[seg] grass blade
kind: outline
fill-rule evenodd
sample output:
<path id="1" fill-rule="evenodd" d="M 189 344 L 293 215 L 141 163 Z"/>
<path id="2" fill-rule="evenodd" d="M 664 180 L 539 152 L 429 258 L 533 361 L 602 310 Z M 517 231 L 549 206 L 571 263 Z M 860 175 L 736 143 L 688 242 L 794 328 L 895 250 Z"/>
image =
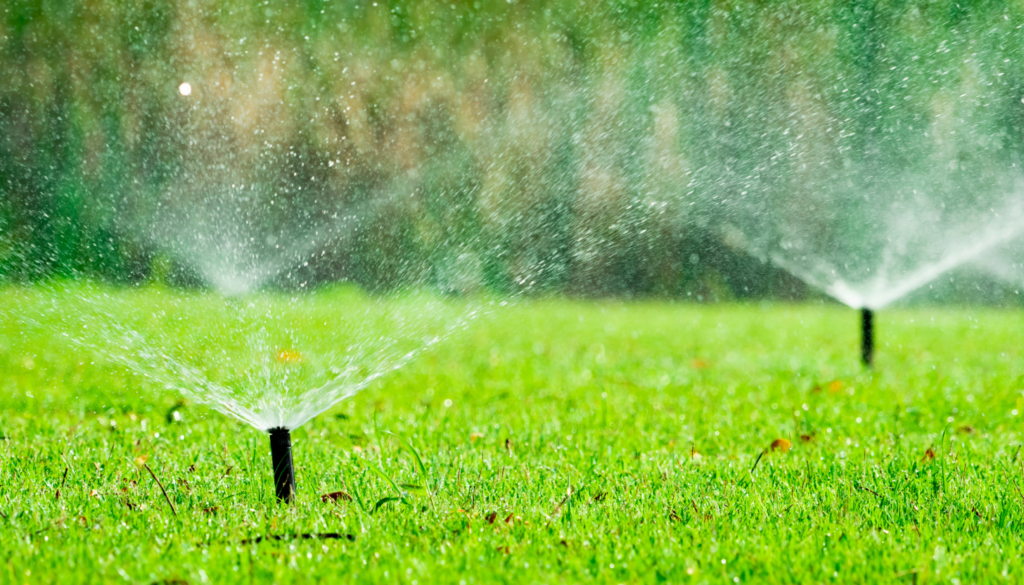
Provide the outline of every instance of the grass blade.
<path id="1" fill-rule="evenodd" d="M 398 497 L 401 498 L 403 494 L 402 490 L 399 487 L 393 480 L 378 467 L 372 464 L 368 464 L 368 469 L 386 481 L 395 491 Z"/>

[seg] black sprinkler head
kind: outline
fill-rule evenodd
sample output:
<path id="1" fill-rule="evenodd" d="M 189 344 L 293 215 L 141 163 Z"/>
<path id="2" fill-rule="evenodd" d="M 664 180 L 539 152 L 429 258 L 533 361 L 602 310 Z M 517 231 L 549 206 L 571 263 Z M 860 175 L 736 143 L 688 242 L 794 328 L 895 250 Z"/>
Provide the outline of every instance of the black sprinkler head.
<path id="1" fill-rule="evenodd" d="M 269 430 L 274 476 L 275 489 L 278 500 L 289 503 L 293 501 L 296 488 L 291 450 L 290 429 L 280 427 Z"/>
<path id="2" fill-rule="evenodd" d="M 873 313 L 871 309 L 865 308 L 861 309 L 862 321 L 862 350 L 861 355 L 864 366 L 871 367 L 873 364 L 874 334 L 873 333 Z"/>

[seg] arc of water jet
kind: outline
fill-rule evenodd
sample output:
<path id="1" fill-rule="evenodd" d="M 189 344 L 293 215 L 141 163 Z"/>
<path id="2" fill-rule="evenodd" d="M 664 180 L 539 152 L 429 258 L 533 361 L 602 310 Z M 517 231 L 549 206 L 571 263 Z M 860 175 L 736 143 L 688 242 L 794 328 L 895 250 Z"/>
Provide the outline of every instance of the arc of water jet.
<path id="1" fill-rule="evenodd" d="M 290 413 L 279 421 L 281 425 L 293 429 L 297 428 L 335 404 L 357 393 L 374 381 L 391 372 L 399 370 L 416 356 L 440 341 L 441 337 L 435 336 L 421 347 L 406 353 L 385 369 L 369 374 L 357 383 L 347 383 L 342 379 L 332 380 L 306 393 L 307 395 L 321 398 L 304 403 L 301 409 Z M 335 393 L 339 389 L 343 390 L 339 393 Z"/>
<path id="2" fill-rule="evenodd" d="M 309 257 L 327 240 L 338 237 L 347 238 L 352 236 L 359 219 L 377 214 L 388 204 L 395 200 L 403 189 L 393 185 L 402 181 L 397 180 L 388 188 L 382 189 L 377 197 L 350 207 L 342 214 L 313 227 L 311 237 L 292 239 L 283 251 L 270 255 L 274 258 L 260 262 L 259 254 L 246 254 L 248 260 L 234 263 L 216 254 L 216 246 L 202 245 L 204 237 L 221 242 L 223 248 L 248 248 L 246 238 L 227 233 L 244 231 L 237 225 L 228 227 L 227 232 L 216 229 L 211 234 L 206 223 L 206 234 L 186 229 L 172 230 L 173 236 L 149 236 L 159 247 L 166 248 L 182 261 L 196 267 L 207 283 L 223 293 L 231 296 L 244 294 L 253 290 Z M 194 235 L 197 241 L 188 242 L 179 238 L 183 231 Z"/>
<path id="3" fill-rule="evenodd" d="M 890 283 L 888 279 L 877 277 L 867 281 L 868 286 L 858 287 L 838 277 L 830 283 L 814 274 L 815 269 L 808 270 L 797 265 L 778 252 L 770 254 L 769 258 L 774 264 L 852 308 L 881 309 L 932 281 L 943 274 L 976 258 L 990 249 L 1010 241 L 1024 233 L 1024 222 L 1019 221 L 1005 224 L 967 247 L 934 262 L 923 265 L 903 278 Z M 816 270 L 822 273 L 835 275 L 835 270 L 820 262 Z M 1020 214 L 1013 214 L 1016 220 Z M 857 289 L 866 289 L 866 293 Z"/>
<path id="4" fill-rule="evenodd" d="M 987 251 L 1015 238 L 1024 231 L 1024 221 L 1013 225 L 1007 225 L 959 252 L 955 253 L 935 262 L 923 266 L 899 281 L 897 285 L 876 296 L 864 303 L 866 307 L 874 309 L 882 308 L 925 285 L 944 273 L 972 260 Z"/>
<path id="5" fill-rule="evenodd" d="M 79 311 L 84 317 L 85 329 L 102 336 L 98 341 L 67 332 L 63 333 L 74 345 L 92 350 L 115 363 L 134 371 L 167 390 L 173 390 L 196 402 L 269 433 L 276 495 L 280 501 L 291 502 L 296 494 L 294 465 L 292 460 L 290 432 L 340 401 L 354 394 L 379 378 L 404 366 L 414 358 L 446 337 L 462 320 L 449 321 L 445 331 L 418 338 L 413 349 L 403 348 L 399 341 L 385 336 L 377 339 L 383 346 L 367 348 L 348 346 L 343 350 L 329 348 L 321 357 L 344 368 L 333 367 L 320 371 L 300 392 L 286 375 L 275 378 L 270 357 L 273 353 L 267 329 L 263 326 L 245 337 L 247 352 L 267 358 L 242 370 L 244 377 L 237 385 L 218 383 L 205 371 L 188 363 L 191 355 L 180 340 L 149 336 L 133 328 L 130 321 L 96 318 L 87 311 Z M 253 301 L 238 303 L 231 301 L 226 307 L 253 306 Z M 245 320 L 233 323 L 248 328 L 254 323 Z M 176 357 L 172 346 L 187 353 Z M 354 364 L 363 364 L 370 368 L 368 372 Z M 401 323 L 402 312 L 397 312 L 397 323 Z M 236 398 L 239 387 L 246 392 Z"/>
<path id="6" fill-rule="evenodd" d="M 809 271 L 788 260 L 779 253 L 774 253 L 769 256 L 770 261 L 777 266 L 792 274 L 804 282 L 825 292 L 830 296 L 843 303 L 853 308 L 860 308 L 864 305 L 862 295 L 838 278 L 830 284 Z M 826 275 L 830 273 L 835 276 L 835 270 L 830 268 L 824 263 L 818 262 L 817 270 Z"/>

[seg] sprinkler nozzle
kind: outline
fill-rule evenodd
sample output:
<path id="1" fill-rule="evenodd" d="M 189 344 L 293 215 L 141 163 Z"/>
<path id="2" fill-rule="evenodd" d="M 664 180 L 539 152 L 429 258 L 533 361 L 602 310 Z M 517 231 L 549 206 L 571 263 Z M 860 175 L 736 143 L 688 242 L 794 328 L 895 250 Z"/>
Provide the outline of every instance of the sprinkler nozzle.
<path id="1" fill-rule="evenodd" d="M 290 503 L 294 500 L 295 488 L 294 471 L 291 450 L 290 429 L 280 427 L 269 430 L 276 496 L 281 501 Z"/>
<path id="2" fill-rule="evenodd" d="M 873 334 L 873 313 L 871 309 L 865 308 L 861 309 L 862 323 L 862 351 L 861 355 L 863 364 L 868 367 L 872 367 L 873 361 L 874 335 Z"/>

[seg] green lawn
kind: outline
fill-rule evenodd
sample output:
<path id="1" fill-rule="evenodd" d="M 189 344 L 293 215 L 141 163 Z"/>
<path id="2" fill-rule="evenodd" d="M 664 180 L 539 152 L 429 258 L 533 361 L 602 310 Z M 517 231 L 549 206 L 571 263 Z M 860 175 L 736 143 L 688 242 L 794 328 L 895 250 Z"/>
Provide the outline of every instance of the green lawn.
<path id="1" fill-rule="evenodd" d="M 802 583 L 1024 581 L 1024 466 L 1020 432 L 1024 406 L 1024 312 L 940 307 L 885 310 L 876 315 L 878 355 L 873 373 L 858 364 L 858 314 L 842 307 L 818 305 L 712 305 L 531 300 L 496 307 L 407 364 L 293 432 L 299 499 L 289 507 L 273 500 L 268 437 L 117 365 L 107 353 L 68 343 L 56 322 L 26 326 L 23 317 L 112 296 L 110 310 L 145 313 L 153 300 L 173 293 L 186 321 L 145 323 L 189 336 L 209 326 L 205 295 L 150 290 L 125 292 L 74 287 L 70 293 L 7 287 L 0 317 L 0 582 L 276 583 L 353 580 L 385 582 L 798 582 Z M 343 311 L 378 300 L 331 292 L 301 298 L 310 311 Z"/>

